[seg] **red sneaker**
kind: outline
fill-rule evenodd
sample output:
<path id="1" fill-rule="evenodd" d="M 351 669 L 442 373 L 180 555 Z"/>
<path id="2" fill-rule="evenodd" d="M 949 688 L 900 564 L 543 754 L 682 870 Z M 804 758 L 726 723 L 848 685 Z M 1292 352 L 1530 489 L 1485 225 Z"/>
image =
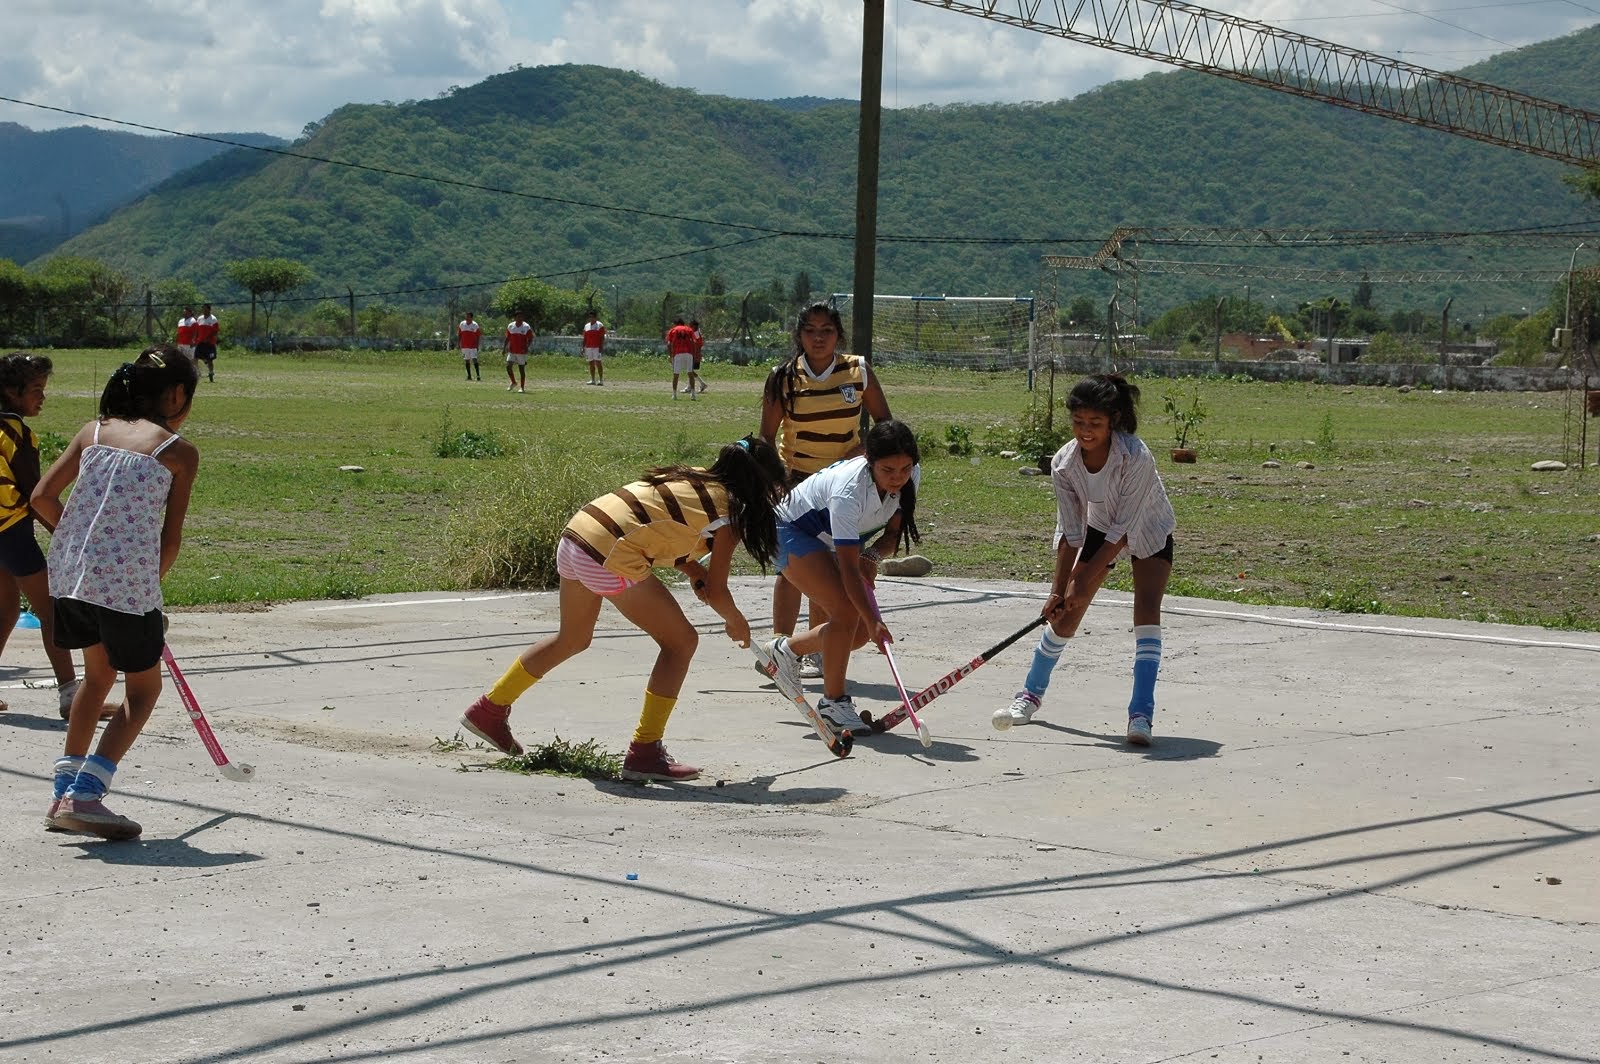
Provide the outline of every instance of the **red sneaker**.
<path id="1" fill-rule="evenodd" d="M 622 778 L 630 780 L 684 781 L 699 778 L 700 768 L 676 762 L 666 751 L 661 741 L 649 743 L 630 743 L 621 772 Z"/>
<path id="2" fill-rule="evenodd" d="M 510 709 L 491 702 L 486 696 L 482 696 L 460 717 L 460 722 L 467 730 L 507 755 L 519 755 L 523 753 L 523 747 L 513 736 L 509 727 Z"/>
<path id="3" fill-rule="evenodd" d="M 87 801 L 68 797 L 60 800 L 51 819 L 52 825 L 60 830 L 96 835 L 112 841 L 136 838 L 142 833 L 142 826 L 128 817 L 109 811 L 100 800 Z"/>

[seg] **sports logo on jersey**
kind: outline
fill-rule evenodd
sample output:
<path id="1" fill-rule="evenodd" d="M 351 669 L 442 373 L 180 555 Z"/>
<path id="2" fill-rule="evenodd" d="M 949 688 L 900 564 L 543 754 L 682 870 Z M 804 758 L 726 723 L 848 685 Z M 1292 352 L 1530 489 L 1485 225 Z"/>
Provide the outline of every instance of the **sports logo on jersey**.
<path id="1" fill-rule="evenodd" d="M 855 385 L 843 385 L 840 390 L 842 400 L 847 404 L 855 404 L 858 400 L 858 394 Z"/>

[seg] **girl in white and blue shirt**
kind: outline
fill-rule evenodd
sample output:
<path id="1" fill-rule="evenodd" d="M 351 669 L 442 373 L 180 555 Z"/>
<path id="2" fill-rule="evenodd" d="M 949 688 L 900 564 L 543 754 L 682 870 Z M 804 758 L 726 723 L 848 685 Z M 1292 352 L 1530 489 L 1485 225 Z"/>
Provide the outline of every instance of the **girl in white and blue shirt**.
<path id="1" fill-rule="evenodd" d="M 837 728 L 861 728 L 862 718 L 846 692 L 849 652 L 868 643 L 894 642 L 871 592 L 882 556 L 896 552 L 903 538 L 913 544 L 921 539 L 915 524 L 915 497 L 920 478 L 920 456 L 914 434 L 903 423 L 886 418 L 866 433 L 864 455 L 836 462 L 807 478 L 790 492 L 777 512 L 779 549 L 776 566 L 828 619 L 795 637 L 777 636 L 763 649 L 777 666 L 775 678 L 786 697 L 800 696 L 799 657 L 816 652 L 822 653 L 824 696 L 817 711 Z"/>

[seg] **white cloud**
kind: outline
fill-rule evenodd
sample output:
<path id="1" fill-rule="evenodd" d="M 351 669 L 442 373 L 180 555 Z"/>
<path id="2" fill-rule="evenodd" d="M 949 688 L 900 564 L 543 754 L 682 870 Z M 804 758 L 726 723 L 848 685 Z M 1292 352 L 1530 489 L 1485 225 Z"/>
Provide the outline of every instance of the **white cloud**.
<path id="1" fill-rule="evenodd" d="M 634 70 L 670 85 L 754 99 L 806 95 L 854 98 L 858 94 L 862 5 L 856 0 L 701 0 L 695 4 L 629 0 L 217 0 L 10 0 L 6 42 L 0 46 L 0 95 L 186 131 L 259 130 L 290 136 L 344 103 L 426 98 L 520 64 L 592 63 Z M 1113 78 L 1137 76 L 1159 66 L 1114 53 L 905 0 L 888 0 L 884 84 L 886 104 L 1045 100 L 1073 96 Z M 1512 47 L 1567 33 L 1598 20 L 1600 8 L 1566 1 L 1460 4 L 1411 14 L 1384 0 L 1353 0 L 1334 16 L 1321 0 L 1235 0 L 1232 14 L 1439 69 L 1455 69 Z M 0 118 L 40 128 L 82 121 L 33 108 L 0 104 Z"/>

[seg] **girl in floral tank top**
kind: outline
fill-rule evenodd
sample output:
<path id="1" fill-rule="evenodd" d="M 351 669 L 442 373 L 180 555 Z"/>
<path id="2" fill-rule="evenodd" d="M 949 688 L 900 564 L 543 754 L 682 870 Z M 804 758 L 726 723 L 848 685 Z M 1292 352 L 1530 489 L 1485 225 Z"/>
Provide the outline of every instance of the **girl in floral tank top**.
<path id="1" fill-rule="evenodd" d="M 84 426 L 41 479 L 31 498 L 35 514 L 54 533 L 49 551 L 49 589 L 54 602 L 56 644 L 83 651 L 85 673 L 72 702 L 63 754 L 54 764 L 54 792 L 46 818 L 47 829 L 126 839 L 140 835 L 139 824 L 103 806 L 117 767 L 147 722 L 161 690 L 160 658 L 165 642 L 160 581 L 176 559 L 198 461 L 198 449 L 176 433 L 189 415 L 198 377 L 195 364 L 170 345 L 159 345 L 117 368 L 101 396 L 100 417 Z M 120 672 L 124 677 L 125 701 L 105 729 L 93 756 L 89 752 L 101 706 Z M 60 497 L 69 485 L 74 487 L 64 507 Z"/>

